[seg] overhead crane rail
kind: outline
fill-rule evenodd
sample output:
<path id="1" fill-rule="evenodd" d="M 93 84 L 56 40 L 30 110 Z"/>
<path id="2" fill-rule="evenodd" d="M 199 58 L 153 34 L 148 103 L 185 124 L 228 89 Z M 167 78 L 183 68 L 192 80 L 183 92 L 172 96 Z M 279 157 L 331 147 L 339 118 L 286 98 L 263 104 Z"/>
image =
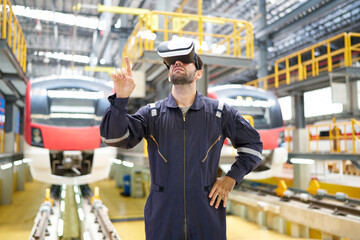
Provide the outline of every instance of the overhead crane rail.
<path id="1" fill-rule="evenodd" d="M 11 50 L 21 68 L 24 73 L 26 73 L 26 40 L 21 28 L 20 24 L 16 16 L 13 12 L 11 4 L 9 0 L 0 0 L 0 23 L 1 21 L 0 27 L 1 39 L 5 39 L 8 46 Z"/>
<path id="2" fill-rule="evenodd" d="M 266 90 L 273 88 L 279 88 L 296 82 L 300 82 L 313 77 L 319 76 L 320 73 L 325 72 L 331 73 L 334 69 L 344 67 L 350 67 L 359 62 L 360 62 L 360 33 L 356 33 L 352 32 L 348 33 L 344 32 L 335 36 L 298 51 L 289 55 L 276 60 L 274 66 L 274 73 L 269 75 L 246 83 L 248 85 L 262 88 Z M 340 49 L 332 49 L 332 44 L 336 44 L 342 46 Z"/>

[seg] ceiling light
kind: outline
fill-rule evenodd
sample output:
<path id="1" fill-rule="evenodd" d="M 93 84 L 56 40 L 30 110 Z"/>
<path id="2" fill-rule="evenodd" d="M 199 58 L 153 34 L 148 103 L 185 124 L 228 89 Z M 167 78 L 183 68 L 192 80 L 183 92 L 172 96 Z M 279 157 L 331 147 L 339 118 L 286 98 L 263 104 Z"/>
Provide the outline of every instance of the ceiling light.
<path id="1" fill-rule="evenodd" d="M 37 19 L 36 22 L 35 29 L 34 27 L 35 31 L 37 31 L 38 33 L 42 32 L 42 27 L 39 19 Z"/>
<path id="2" fill-rule="evenodd" d="M 12 163 L 7 163 L 2 165 L 1 164 L 0 168 L 3 170 L 11 168 L 13 166 Z"/>
<path id="3" fill-rule="evenodd" d="M 54 22 L 62 24 L 74 26 L 75 25 L 79 27 L 94 29 L 98 28 L 99 22 L 98 18 L 94 17 L 90 17 L 76 16 L 73 14 L 68 14 L 57 12 L 47 11 L 34 9 L 30 9 L 29 7 L 20 6 L 15 4 L 12 8 L 16 16 L 21 16 L 50 22 Z"/>
<path id="4" fill-rule="evenodd" d="M 290 161 L 291 163 L 296 164 L 313 164 L 314 162 L 314 160 L 310 159 L 295 158 L 291 158 Z"/>
<path id="5" fill-rule="evenodd" d="M 81 99 L 96 99 L 94 100 L 100 99 L 104 97 L 104 92 L 101 91 L 97 92 L 93 92 L 75 91 L 70 91 L 52 90 L 48 90 L 47 92 L 49 97 L 52 98 L 62 98 Z"/>
<path id="6" fill-rule="evenodd" d="M 116 28 L 120 28 L 121 26 L 121 20 L 122 19 L 118 18 L 116 24 L 113 26 Z"/>

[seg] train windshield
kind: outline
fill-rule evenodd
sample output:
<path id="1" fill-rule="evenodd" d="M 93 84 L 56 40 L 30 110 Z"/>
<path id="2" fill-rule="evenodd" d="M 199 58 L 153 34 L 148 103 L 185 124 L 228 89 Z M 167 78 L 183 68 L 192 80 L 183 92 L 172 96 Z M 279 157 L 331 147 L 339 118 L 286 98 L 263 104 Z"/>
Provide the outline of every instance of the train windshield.
<path id="1" fill-rule="evenodd" d="M 31 92 L 31 121 L 34 123 L 56 126 L 77 127 L 95 126 L 100 124 L 102 116 L 106 109 L 106 104 L 104 104 L 104 92 L 100 91 L 91 91 L 79 88 L 68 88 L 48 89 L 32 87 Z"/>
<path id="2" fill-rule="evenodd" d="M 224 101 L 224 102 L 238 110 L 241 115 L 249 115 L 253 117 L 254 121 L 254 127 L 257 129 L 269 129 L 281 127 L 283 126 L 283 121 L 280 106 L 275 96 L 268 92 L 264 92 L 254 88 L 229 88 L 225 89 L 220 89 L 215 91 L 218 99 Z"/>

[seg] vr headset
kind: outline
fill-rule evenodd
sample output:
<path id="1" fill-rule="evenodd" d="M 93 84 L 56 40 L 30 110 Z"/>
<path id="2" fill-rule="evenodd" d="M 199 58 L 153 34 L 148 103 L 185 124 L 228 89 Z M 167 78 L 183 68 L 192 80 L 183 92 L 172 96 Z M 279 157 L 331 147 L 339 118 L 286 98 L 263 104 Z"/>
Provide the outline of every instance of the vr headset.
<path id="1" fill-rule="evenodd" d="M 163 58 L 163 62 L 167 67 L 169 69 L 171 65 L 176 64 L 174 63 L 178 60 L 184 63 L 194 63 L 196 67 L 197 70 L 201 70 L 196 53 L 195 54 L 195 49 L 193 41 L 189 39 L 178 39 L 180 40 L 176 40 L 161 42 L 159 45 L 157 49 L 159 56 Z"/>

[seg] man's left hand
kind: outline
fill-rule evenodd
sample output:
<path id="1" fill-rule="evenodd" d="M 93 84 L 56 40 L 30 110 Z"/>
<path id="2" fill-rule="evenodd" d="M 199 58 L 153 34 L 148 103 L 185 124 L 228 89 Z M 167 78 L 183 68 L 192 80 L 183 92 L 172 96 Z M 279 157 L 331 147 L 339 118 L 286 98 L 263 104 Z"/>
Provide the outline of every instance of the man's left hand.
<path id="1" fill-rule="evenodd" d="M 209 196 L 210 199 L 211 197 L 210 206 L 213 206 L 216 200 L 215 208 L 217 209 L 220 204 L 221 200 L 223 200 L 223 206 L 225 209 L 227 202 L 228 198 L 228 194 L 231 192 L 234 187 L 236 183 L 235 179 L 232 178 L 228 176 L 224 176 L 216 179 L 216 181 L 211 190 Z"/>

